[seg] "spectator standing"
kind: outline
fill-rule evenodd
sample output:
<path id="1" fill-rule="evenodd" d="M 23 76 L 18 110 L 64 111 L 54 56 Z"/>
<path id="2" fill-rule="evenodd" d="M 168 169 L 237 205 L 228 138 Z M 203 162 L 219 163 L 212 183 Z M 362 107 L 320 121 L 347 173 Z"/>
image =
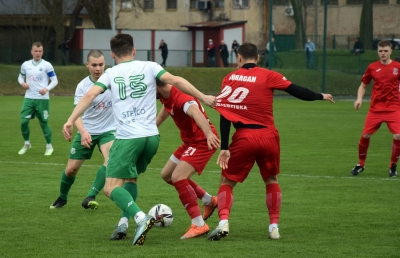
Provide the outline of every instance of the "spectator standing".
<path id="1" fill-rule="evenodd" d="M 209 39 L 208 44 L 207 43 L 206 48 L 208 53 L 209 61 L 209 65 L 210 67 L 214 67 L 216 66 L 215 59 L 215 46 L 212 39 Z"/>
<path id="2" fill-rule="evenodd" d="M 355 43 L 354 44 L 353 49 L 350 50 L 350 53 L 354 54 L 352 55 L 357 55 L 363 53 L 364 53 L 364 49 L 363 44 L 361 41 L 359 37 L 357 37 L 357 39 Z"/>
<path id="3" fill-rule="evenodd" d="M 163 67 L 167 66 L 166 65 L 166 61 L 168 56 L 168 49 L 167 45 L 163 39 L 160 41 L 159 50 L 161 50 L 161 55 L 163 60 L 161 64 L 159 64 Z"/>
<path id="4" fill-rule="evenodd" d="M 229 53 L 228 48 L 224 41 L 225 40 L 221 40 L 221 43 L 219 47 L 220 55 L 223 62 L 224 67 L 228 67 L 229 66 L 228 61 Z"/>
<path id="5" fill-rule="evenodd" d="M 271 41 L 271 46 L 270 48 L 270 43 L 269 41 L 266 45 L 265 56 L 264 63 L 264 67 L 268 67 L 269 63 L 269 52 L 271 48 L 275 53 L 277 51 L 274 38 L 272 38 Z"/>
<path id="6" fill-rule="evenodd" d="M 315 45 L 311 40 L 309 37 L 306 44 L 305 43 L 306 61 L 306 66 L 309 70 L 310 69 L 314 68 L 314 61 Z"/>
<path id="7" fill-rule="evenodd" d="M 69 61 L 69 56 L 70 44 L 71 40 L 70 38 L 66 38 L 59 46 L 59 48 L 62 54 L 62 63 L 63 65 L 67 65 Z"/>
<path id="8" fill-rule="evenodd" d="M 231 51 L 235 53 L 236 58 L 237 58 L 238 50 L 238 49 L 240 45 L 237 41 L 238 40 L 234 40 L 232 44 L 232 46 Z"/>

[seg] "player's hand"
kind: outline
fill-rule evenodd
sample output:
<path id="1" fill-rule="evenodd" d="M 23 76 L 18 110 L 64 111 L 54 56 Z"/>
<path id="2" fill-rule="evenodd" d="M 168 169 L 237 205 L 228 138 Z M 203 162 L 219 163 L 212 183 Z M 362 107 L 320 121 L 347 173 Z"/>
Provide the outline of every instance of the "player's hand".
<path id="1" fill-rule="evenodd" d="M 80 131 L 81 137 L 81 145 L 85 147 L 86 148 L 91 148 L 92 143 L 92 139 L 90 134 L 85 130 L 81 132 Z"/>
<path id="2" fill-rule="evenodd" d="M 210 132 L 206 137 L 207 137 L 207 143 L 209 150 L 216 149 L 218 149 L 220 146 L 220 140 L 214 133 Z"/>
<path id="3" fill-rule="evenodd" d="M 73 124 L 72 122 L 67 121 L 63 126 L 63 127 L 62 131 L 65 139 L 69 141 L 71 141 L 72 136 Z"/>
<path id="4" fill-rule="evenodd" d="M 20 85 L 25 89 L 29 89 L 29 85 L 25 82 L 24 82 Z"/>
<path id="5" fill-rule="evenodd" d="M 357 111 L 358 110 L 360 109 L 362 104 L 362 100 L 356 100 L 354 103 L 354 107 Z"/>
<path id="6" fill-rule="evenodd" d="M 216 97 L 211 95 L 205 95 L 202 101 L 205 104 L 210 107 L 215 108 L 216 102 Z"/>
<path id="7" fill-rule="evenodd" d="M 45 95 L 48 91 L 48 89 L 46 88 L 44 88 L 39 91 L 39 92 L 41 95 Z"/>
<path id="8" fill-rule="evenodd" d="M 333 101 L 333 96 L 330 94 L 326 94 L 322 93 L 323 97 L 323 100 L 328 100 L 333 103 L 335 103 L 334 99 Z"/>
<path id="9" fill-rule="evenodd" d="M 217 159 L 217 164 L 219 164 L 222 169 L 226 169 L 228 168 L 228 164 L 230 156 L 230 151 L 228 150 L 221 150 Z"/>

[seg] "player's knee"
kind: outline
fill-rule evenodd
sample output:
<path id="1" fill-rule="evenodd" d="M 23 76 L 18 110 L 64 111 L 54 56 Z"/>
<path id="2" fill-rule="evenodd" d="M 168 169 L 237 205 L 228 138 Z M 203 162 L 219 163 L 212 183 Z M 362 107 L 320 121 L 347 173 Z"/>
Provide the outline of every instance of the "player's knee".
<path id="1" fill-rule="evenodd" d="M 30 119 L 25 118 L 21 118 L 20 123 L 21 121 L 21 126 L 28 126 L 29 122 Z"/>
<path id="2" fill-rule="evenodd" d="M 372 134 L 363 134 L 362 137 L 365 138 L 371 138 Z"/>
<path id="3" fill-rule="evenodd" d="M 396 140 L 400 140 L 400 134 L 393 134 L 393 138 Z"/>
<path id="4" fill-rule="evenodd" d="M 79 170 L 79 168 L 75 167 L 67 167 L 65 171 L 65 173 L 68 177 L 72 177 L 76 176 Z"/>

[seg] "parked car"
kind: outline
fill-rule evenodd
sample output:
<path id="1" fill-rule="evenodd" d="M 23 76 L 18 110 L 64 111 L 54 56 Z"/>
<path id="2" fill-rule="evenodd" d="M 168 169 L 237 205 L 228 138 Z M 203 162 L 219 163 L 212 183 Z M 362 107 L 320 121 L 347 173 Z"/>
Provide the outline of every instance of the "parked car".
<path id="1" fill-rule="evenodd" d="M 390 41 L 392 45 L 392 48 L 395 49 L 400 49 L 400 39 L 398 38 L 376 38 L 375 40 L 374 38 L 373 45 L 373 49 L 376 50 L 377 48 L 377 44 L 378 46 L 379 41 L 384 40 Z"/>

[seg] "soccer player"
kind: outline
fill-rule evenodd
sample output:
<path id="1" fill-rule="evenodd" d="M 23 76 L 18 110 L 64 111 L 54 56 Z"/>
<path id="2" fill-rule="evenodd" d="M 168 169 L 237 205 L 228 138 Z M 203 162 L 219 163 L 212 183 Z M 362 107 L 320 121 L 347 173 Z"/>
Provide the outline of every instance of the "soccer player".
<path id="1" fill-rule="evenodd" d="M 278 131 L 274 125 L 273 110 L 273 90 L 282 90 L 297 98 L 307 101 L 322 100 L 327 100 L 334 102 L 331 94 L 316 93 L 306 88 L 301 87 L 290 82 L 282 75 L 276 72 L 257 67 L 259 58 L 256 46 L 251 43 L 244 43 L 239 47 L 237 62 L 239 69 L 227 75 L 222 81 L 222 91 L 217 97 L 216 108 L 220 115 L 221 151 L 216 162 L 222 169 L 222 178 L 218 193 L 218 212 L 220 221 L 217 227 L 208 235 L 208 240 L 217 240 L 229 234 L 229 225 L 228 221 L 233 200 L 233 189 L 238 182 L 242 183 L 248 175 L 256 161 L 266 187 L 266 204 L 270 218 L 269 235 L 270 239 L 280 239 L 278 224 L 282 197 L 278 179 L 280 160 L 280 148 Z M 231 122 L 236 129 L 230 145 L 228 145 Z"/>
<path id="2" fill-rule="evenodd" d="M 136 182 L 139 174 L 145 172 L 147 166 L 151 161 L 158 148 L 159 142 L 159 134 L 156 123 L 156 78 L 166 83 L 172 84 L 184 92 L 201 100 L 206 104 L 213 107 L 216 100 L 214 96 L 207 96 L 200 92 L 191 84 L 183 78 L 171 75 L 155 62 L 139 61 L 134 60 L 135 52 L 132 35 L 127 34 L 117 34 L 110 41 L 112 58 L 116 60 L 116 65 L 106 71 L 95 84 L 82 98 L 63 127 L 64 136 L 67 140 L 71 139 L 73 124 L 79 116 L 90 104 L 94 98 L 108 89 L 111 91 L 114 116 L 117 121 L 117 127 L 116 138 L 111 148 L 106 173 L 106 181 L 104 189 L 105 194 L 113 200 L 119 208 L 128 213 L 137 222 L 135 234 L 132 245 L 142 245 L 148 232 L 155 223 L 155 219 L 141 210 L 135 201 L 137 194 Z M 125 182 L 130 182 L 130 188 L 123 187 Z"/>
<path id="3" fill-rule="evenodd" d="M 357 95 L 357 99 L 354 103 L 354 109 L 359 110 L 362 104 L 362 99 L 365 94 L 366 88 L 371 81 L 374 80 L 372 91 L 370 107 L 366 118 L 364 128 L 359 142 L 358 149 L 359 160 L 355 167 L 350 172 L 351 175 L 355 176 L 364 171 L 366 158 L 371 136 L 380 128 L 381 124 L 385 122 L 393 135 L 392 150 L 388 173 L 390 177 L 397 177 L 397 162 L 400 155 L 400 97 L 399 93 L 400 77 L 400 63 L 390 59 L 392 50 L 390 41 L 379 41 L 377 53 L 378 51 L 379 60 L 370 64 L 367 68 L 361 80 Z"/>
<path id="4" fill-rule="evenodd" d="M 87 196 L 82 203 L 82 207 L 86 209 L 97 209 L 98 204 L 95 200 L 95 196 L 101 191 L 104 186 L 108 154 L 115 138 L 116 123 L 112 111 L 111 93 L 107 91 L 95 98 L 91 105 L 83 112 L 83 116 L 78 118 L 75 122 L 78 131 L 70 149 L 69 157 L 67 165 L 61 176 L 60 191 L 60 195 L 50 207 L 51 209 L 60 208 L 67 204 L 67 198 L 71 187 L 80 168 L 86 159 L 90 159 L 97 145 L 104 158 L 103 165 L 98 169 L 95 179 Z M 75 94 L 74 103 L 76 105 L 87 91 L 88 91 L 104 72 L 105 66 L 105 61 L 103 53 L 99 50 L 91 50 L 87 57 L 86 66 L 89 70 L 90 75 L 83 79 L 77 86 Z"/>
<path id="5" fill-rule="evenodd" d="M 39 42 L 34 42 L 32 45 L 31 52 L 33 59 L 26 61 L 22 64 L 20 73 L 18 79 L 19 83 L 26 91 L 20 115 L 21 127 L 21 131 L 24 141 L 24 145 L 18 153 L 18 154 L 23 155 L 31 148 L 30 137 L 29 120 L 37 116 L 46 141 L 46 150 L 44 154 L 46 156 L 51 156 L 54 150 L 52 146 L 52 132 L 48 124 L 49 114 L 49 91 L 55 87 L 58 83 L 57 77 L 53 67 L 50 63 L 42 59 L 43 53 L 43 45 Z"/>

